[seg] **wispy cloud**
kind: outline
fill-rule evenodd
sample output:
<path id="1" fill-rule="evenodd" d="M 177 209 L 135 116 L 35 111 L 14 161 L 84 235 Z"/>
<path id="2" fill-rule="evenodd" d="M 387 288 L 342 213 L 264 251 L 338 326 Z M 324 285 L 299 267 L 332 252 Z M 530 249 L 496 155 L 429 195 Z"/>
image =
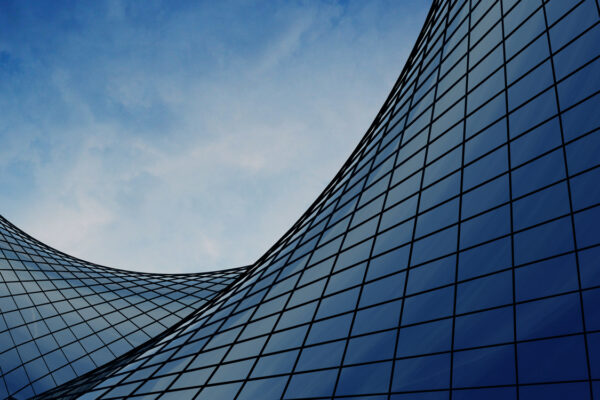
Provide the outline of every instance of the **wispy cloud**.
<path id="1" fill-rule="evenodd" d="M 29 233 L 59 249 L 88 260 L 118 267 L 159 272 L 198 271 L 247 264 L 254 261 L 293 223 L 330 180 L 370 123 L 401 68 L 427 11 L 428 3 L 412 0 L 400 4 L 393 1 L 355 2 L 214 2 L 210 4 L 153 1 L 142 4 L 115 1 L 87 4 L 3 2 L 0 18 L 0 212 Z"/>

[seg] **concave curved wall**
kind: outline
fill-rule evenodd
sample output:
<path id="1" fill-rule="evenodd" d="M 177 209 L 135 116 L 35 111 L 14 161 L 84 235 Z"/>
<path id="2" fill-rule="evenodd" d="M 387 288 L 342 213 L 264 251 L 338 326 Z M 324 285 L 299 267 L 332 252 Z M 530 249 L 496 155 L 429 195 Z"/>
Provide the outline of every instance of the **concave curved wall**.
<path id="1" fill-rule="evenodd" d="M 600 314 L 597 307 L 600 296 L 600 82 L 600 8 L 596 0 L 568 1 L 462 0 L 434 2 L 410 58 L 371 127 L 330 185 L 282 239 L 228 287 L 163 334 L 98 369 L 44 393 L 38 398 L 139 399 L 404 399 L 555 398 L 590 399 L 600 395 Z"/>

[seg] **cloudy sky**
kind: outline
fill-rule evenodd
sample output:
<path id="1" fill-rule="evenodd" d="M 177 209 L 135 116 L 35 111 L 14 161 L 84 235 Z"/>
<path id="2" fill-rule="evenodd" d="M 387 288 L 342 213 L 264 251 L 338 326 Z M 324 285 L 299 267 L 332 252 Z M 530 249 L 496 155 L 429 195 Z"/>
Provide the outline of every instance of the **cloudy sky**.
<path id="1" fill-rule="evenodd" d="M 58 249 L 96 263 L 141 271 L 166 272 L 204 271 L 253 263 L 290 227 L 332 178 L 370 124 L 402 68 L 430 5 L 427 0 L 317 1 L 88 1 L 0 2 L 0 213 L 29 234 Z"/>

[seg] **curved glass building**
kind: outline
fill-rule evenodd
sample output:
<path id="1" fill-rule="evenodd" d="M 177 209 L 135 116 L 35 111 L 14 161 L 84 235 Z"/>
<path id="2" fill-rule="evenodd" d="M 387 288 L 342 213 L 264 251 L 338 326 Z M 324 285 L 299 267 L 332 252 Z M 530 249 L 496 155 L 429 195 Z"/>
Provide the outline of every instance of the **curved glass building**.
<path id="1" fill-rule="evenodd" d="M 405 67 L 366 134 L 334 179 L 288 232 L 258 261 L 246 268 L 193 275 L 149 275 L 104 268 L 64 255 L 38 243 L 3 220 L 0 240 L 1 308 L 0 393 L 14 398 L 67 399 L 362 399 L 376 400 L 517 399 L 600 399 L 600 6 L 597 0 L 568 1 L 556 0 L 435 0 Z"/>
<path id="2" fill-rule="evenodd" d="M 29 398 L 95 369 L 140 346 L 188 316 L 229 285 L 246 270 L 242 268 L 213 273 L 161 275 L 132 272 L 103 267 L 83 261 L 59 252 L 30 237 L 4 219 L 0 217 L 0 356 L 0 382 L 2 399 L 11 394 L 16 398 Z"/>

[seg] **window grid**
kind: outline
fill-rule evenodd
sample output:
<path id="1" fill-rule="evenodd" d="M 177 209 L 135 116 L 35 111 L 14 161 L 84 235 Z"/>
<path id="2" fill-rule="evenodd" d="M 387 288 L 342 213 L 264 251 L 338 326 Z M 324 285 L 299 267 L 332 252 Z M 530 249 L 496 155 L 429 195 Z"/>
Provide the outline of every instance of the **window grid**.
<path id="1" fill-rule="evenodd" d="M 600 375 L 594 374 L 600 359 L 600 317 L 595 311 L 600 295 L 600 276 L 594 263 L 600 256 L 600 192 L 594 183 L 600 175 L 600 119 L 594 116 L 600 104 L 600 49 L 590 44 L 600 27 L 598 0 L 584 0 L 572 3 L 541 0 L 435 1 L 402 72 L 369 129 L 331 183 L 283 237 L 249 269 L 203 275 L 202 293 L 211 295 L 196 302 L 186 300 L 196 286 L 185 277 L 162 284 L 161 277 L 138 279 L 137 275 L 94 267 L 100 275 L 46 276 L 48 284 L 66 281 L 76 290 L 83 290 L 93 281 L 122 296 L 139 289 L 158 296 L 146 300 L 162 310 L 190 312 L 143 344 L 83 376 L 42 394 L 39 398 L 165 399 L 174 398 L 373 398 L 403 399 L 422 394 L 434 398 L 544 398 L 547 390 L 589 400 L 599 391 Z M 9 262 L 29 262 L 28 257 L 63 268 L 74 265 L 86 272 L 89 264 L 60 256 L 22 235 L 6 230 L 6 247 L 0 246 Z M 46 287 L 34 288 L 38 278 L 20 273 L 18 281 L 27 285 L 30 297 L 49 292 Z M 127 320 L 142 310 L 134 302 L 123 315 Z M 100 308 L 114 300 L 101 297 L 89 305 Z M 175 291 L 168 301 L 160 300 L 166 289 Z"/>

